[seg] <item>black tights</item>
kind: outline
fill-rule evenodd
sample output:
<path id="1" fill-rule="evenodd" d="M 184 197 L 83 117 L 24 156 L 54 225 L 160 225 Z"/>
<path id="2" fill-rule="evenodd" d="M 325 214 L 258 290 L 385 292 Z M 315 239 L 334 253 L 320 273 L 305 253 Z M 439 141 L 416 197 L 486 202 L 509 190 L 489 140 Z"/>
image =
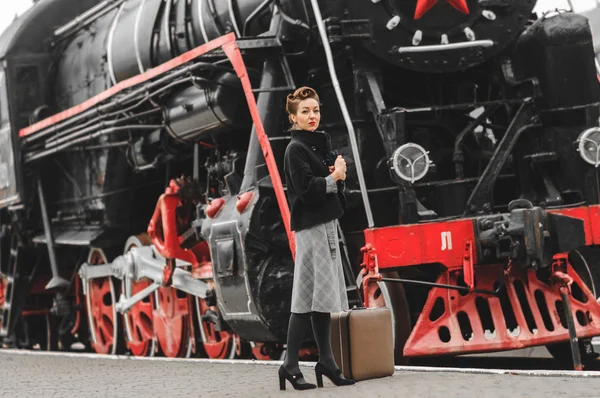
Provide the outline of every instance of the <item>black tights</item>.
<path id="1" fill-rule="evenodd" d="M 337 369 L 338 367 L 333 356 L 331 345 L 331 322 L 330 313 L 313 312 L 300 314 L 296 313 L 291 314 L 288 330 L 286 356 L 284 362 L 284 366 L 290 373 L 294 374 L 300 371 L 299 366 L 299 352 L 301 345 L 309 326 L 310 321 L 312 321 L 313 332 L 319 351 L 319 362 L 323 365 L 330 369 Z"/>

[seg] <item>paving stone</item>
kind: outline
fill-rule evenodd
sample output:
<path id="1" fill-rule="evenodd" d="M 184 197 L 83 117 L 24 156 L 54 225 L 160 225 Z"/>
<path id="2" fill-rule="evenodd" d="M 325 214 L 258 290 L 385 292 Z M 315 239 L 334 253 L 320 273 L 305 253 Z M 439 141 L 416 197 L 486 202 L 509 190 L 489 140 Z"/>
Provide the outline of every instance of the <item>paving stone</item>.
<path id="1" fill-rule="evenodd" d="M 156 397 L 225 397 L 264 398 L 302 395 L 313 397 L 428 397 L 459 398 L 469 397 L 486 398 L 545 397 L 596 397 L 600 388 L 600 377 L 581 378 L 558 376 L 550 377 L 442 372 L 398 371 L 391 377 L 360 382 L 351 387 L 336 387 L 326 379 L 324 388 L 305 392 L 294 391 L 288 382 L 285 393 L 278 390 L 277 365 L 251 364 L 209 363 L 205 361 L 147 361 L 143 360 L 92 358 L 88 356 L 28 355 L 0 350 L 0 376 L 1 384 L 0 397 L 55 397 L 66 398 L 109 397 L 113 398 Z M 315 382 L 314 370 L 310 367 L 302 367 L 306 380 Z"/>

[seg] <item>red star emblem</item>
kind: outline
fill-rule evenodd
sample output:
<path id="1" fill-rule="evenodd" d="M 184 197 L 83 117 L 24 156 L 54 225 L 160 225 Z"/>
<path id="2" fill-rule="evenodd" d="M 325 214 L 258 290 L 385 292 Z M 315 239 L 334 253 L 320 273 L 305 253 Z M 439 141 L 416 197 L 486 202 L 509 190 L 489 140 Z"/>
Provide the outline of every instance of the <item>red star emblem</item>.
<path id="1" fill-rule="evenodd" d="M 433 7 L 439 0 L 418 0 L 416 7 L 414 19 L 419 19 Z M 463 13 L 468 15 L 470 12 L 467 5 L 466 0 L 445 0 L 450 4 L 456 9 Z"/>

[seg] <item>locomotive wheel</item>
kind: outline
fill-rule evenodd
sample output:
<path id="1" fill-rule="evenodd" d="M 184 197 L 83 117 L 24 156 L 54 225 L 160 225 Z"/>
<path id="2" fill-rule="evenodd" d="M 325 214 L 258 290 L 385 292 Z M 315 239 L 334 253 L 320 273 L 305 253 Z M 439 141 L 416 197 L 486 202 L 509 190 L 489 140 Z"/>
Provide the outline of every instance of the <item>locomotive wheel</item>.
<path id="1" fill-rule="evenodd" d="M 20 349 L 49 351 L 56 351 L 59 349 L 58 342 L 56 322 L 54 318 L 51 314 L 35 314 L 23 316 L 19 319 L 15 327 L 15 346 Z"/>
<path id="2" fill-rule="evenodd" d="M 240 359 L 251 359 L 252 357 L 252 349 L 250 343 L 242 340 L 240 336 L 236 334 L 233 334 L 236 348 L 235 353 L 235 358 Z"/>
<path id="3" fill-rule="evenodd" d="M 171 287 L 161 287 L 155 292 L 156 308 L 153 312 L 153 325 L 160 348 L 166 357 L 190 357 L 193 349 L 193 331 L 191 327 L 191 299 L 187 294 Z"/>
<path id="4" fill-rule="evenodd" d="M 283 352 L 283 348 L 277 344 L 271 343 L 273 344 L 265 343 L 258 342 L 253 345 L 252 350 L 253 357 L 258 360 L 280 360 Z"/>
<path id="5" fill-rule="evenodd" d="M 39 316 L 42 317 L 41 322 L 45 327 L 43 339 L 39 340 L 40 349 L 46 351 L 55 351 L 59 349 L 59 342 L 56 321 L 54 317 L 50 314 L 47 314 Z"/>
<path id="6" fill-rule="evenodd" d="M 367 294 L 369 298 L 369 308 L 381 308 L 385 307 L 390 308 L 392 314 L 392 318 L 394 341 L 394 351 L 395 363 L 398 365 L 407 365 L 410 359 L 403 355 L 403 348 L 411 332 L 412 328 L 408 303 L 403 285 L 398 283 L 378 282 L 377 284 L 371 283 Z M 399 278 L 399 274 L 396 272 L 381 273 L 384 278 Z M 363 278 L 360 274 L 358 278 Z"/>
<path id="7" fill-rule="evenodd" d="M 6 298 L 5 298 L 7 283 L 8 285 L 7 279 L 5 276 L 0 273 L 0 311 L 2 311 L 3 310 Z M 2 324 L 2 323 L 1 319 L 0 322 L 0 328 Z"/>
<path id="8" fill-rule="evenodd" d="M 236 355 L 240 356 L 245 353 L 241 344 L 239 337 L 227 331 L 215 331 L 215 325 L 207 320 L 203 320 L 202 317 L 209 308 L 205 300 L 197 297 L 196 302 L 198 313 L 198 317 L 200 325 L 200 331 L 203 343 L 204 350 L 209 358 L 214 359 L 234 359 Z"/>
<path id="9" fill-rule="evenodd" d="M 111 277 L 90 280 L 88 294 L 85 298 L 90 332 L 91 346 L 96 353 L 116 355 L 121 349 L 122 345 L 122 335 L 120 325 L 120 317 L 115 307 L 116 300 L 119 294 Z M 88 264 L 93 265 L 100 265 L 108 262 L 105 254 L 100 248 L 92 248 L 88 257 Z"/>
<path id="10" fill-rule="evenodd" d="M 153 312 L 156 308 L 156 304 L 155 295 L 152 294 L 144 299 L 132 306 L 130 310 L 124 314 L 123 318 L 124 322 L 124 330 L 128 348 L 134 356 L 144 357 L 149 356 L 154 356 L 157 350 L 156 338 L 153 326 Z M 126 297 L 131 297 L 151 284 L 148 280 L 134 282 L 126 276 L 122 283 L 122 289 Z M 128 239 L 125 245 L 124 253 L 136 247 L 151 245 L 151 241 L 147 234 L 142 234 L 138 236 L 133 236 Z"/>
<path id="11" fill-rule="evenodd" d="M 597 299 L 600 292 L 600 286 L 596 286 L 600 281 L 600 250 L 595 247 L 585 247 L 569 253 L 569 262 L 575 271 Z M 552 357 L 562 362 L 572 362 L 571 350 L 569 342 L 563 342 L 554 344 L 546 345 L 546 348 Z M 582 355 L 582 361 L 586 363 L 586 358 Z"/>

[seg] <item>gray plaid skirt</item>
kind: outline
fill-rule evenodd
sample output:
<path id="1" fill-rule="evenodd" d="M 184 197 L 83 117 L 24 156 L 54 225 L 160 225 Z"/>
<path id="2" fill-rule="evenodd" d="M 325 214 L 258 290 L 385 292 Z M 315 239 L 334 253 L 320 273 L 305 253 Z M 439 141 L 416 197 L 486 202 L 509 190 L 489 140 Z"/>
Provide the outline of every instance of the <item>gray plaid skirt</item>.
<path id="1" fill-rule="evenodd" d="M 296 313 L 321 312 L 328 313 L 344 311 L 348 309 L 348 301 L 339 244 L 337 231 L 338 221 L 335 220 L 296 232 L 296 256 L 291 307 L 291 312 Z"/>

